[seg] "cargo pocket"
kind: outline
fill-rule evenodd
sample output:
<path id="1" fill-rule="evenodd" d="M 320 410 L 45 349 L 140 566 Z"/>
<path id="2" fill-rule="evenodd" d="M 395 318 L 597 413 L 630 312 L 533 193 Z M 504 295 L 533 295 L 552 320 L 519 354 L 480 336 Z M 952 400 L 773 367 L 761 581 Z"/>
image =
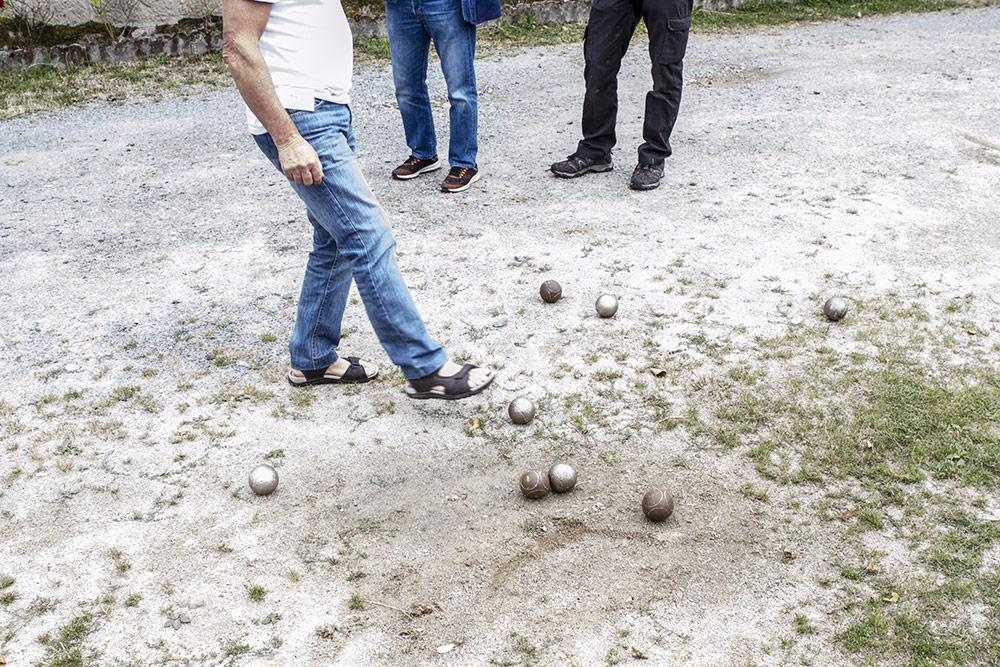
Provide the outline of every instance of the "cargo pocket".
<path id="1" fill-rule="evenodd" d="M 667 29 L 661 37 L 661 42 L 657 59 L 658 64 L 671 64 L 681 61 L 685 54 L 691 20 L 690 16 L 678 18 L 671 18 L 667 20 Z"/>

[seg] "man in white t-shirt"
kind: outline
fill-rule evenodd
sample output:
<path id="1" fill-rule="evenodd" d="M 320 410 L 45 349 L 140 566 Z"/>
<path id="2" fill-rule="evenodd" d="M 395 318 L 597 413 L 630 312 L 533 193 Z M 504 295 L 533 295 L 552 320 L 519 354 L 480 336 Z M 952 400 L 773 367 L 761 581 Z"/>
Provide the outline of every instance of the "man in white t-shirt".
<path id="1" fill-rule="evenodd" d="M 449 359 L 443 349 L 430 338 L 396 265 L 393 240 L 386 215 L 369 189 L 356 159 L 349 104 L 353 46 L 350 28 L 339 0 L 223 0 L 224 56 L 247 108 L 248 125 L 259 148 L 286 177 L 306 205 L 315 243 L 307 264 L 290 344 L 291 366 L 287 380 L 295 386 L 367 382 L 378 374 L 374 363 L 338 356 L 341 322 L 352 280 L 357 284 L 366 312 L 383 347 L 408 380 L 406 392 L 412 398 L 459 399 L 479 393 L 493 381 L 495 373 L 469 364 L 460 367 Z"/>

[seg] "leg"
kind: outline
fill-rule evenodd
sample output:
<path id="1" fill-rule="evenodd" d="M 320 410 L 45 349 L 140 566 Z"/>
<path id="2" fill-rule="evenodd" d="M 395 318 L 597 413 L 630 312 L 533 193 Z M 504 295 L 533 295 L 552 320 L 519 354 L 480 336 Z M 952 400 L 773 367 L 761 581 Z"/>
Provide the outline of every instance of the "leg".
<path id="1" fill-rule="evenodd" d="M 617 77 L 620 66 L 639 18 L 638 0 L 594 0 L 586 30 L 584 49 L 586 91 L 584 101 L 582 123 L 583 137 L 578 146 L 576 153 L 584 157 L 594 159 L 607 157 L 616 142 L 615 128 L 617 112 Z"/>
<path id="2" fill-rule="evenodd" d="M 393 363 L 399 366 L 407 379 L 424 377 L 441 368 L 448 358 L 441 347 L 430 339 L 396 264 L 394 253 L 395 244 L 384 212 L 375 200 L 363 176 L 353 151 L 353 134 L 350 128 L 350 110 L 345 106 L 321 101 L 314 112 L 296 113 L 292 116 L 301 134 L 319 154 L 324 172 L 323 182 L 312 186 L 291 184 L 320 225 L 336 242 L 338 257 L 349 263 L 356 284 L 375 332 Z M 277 151 L 268 135 L 260 135 L 256 140 L 267 156 L 277 165 Z"/>
<path id="3" fill-rule="evenodd" d="M 345 259 L 339 256 L 336 242 L 333 236 L 325 230 L 310 210 L 308 217 L 313 226 L 313 249 L 310 253 L 301 289 L 295 325 L 289 346 L 292 369 L 309 370 L 326 369 L 338 360 L 336 349 L 340 344 L 341 323 L 352 279 L 351 265 Z"/>
<path id="4" fill-rule="evenodd" d="M 650 55 L 652 66 L 653 90 L 646 95 L 643 135 L 644 142 L 638 149 L 638 163 L 650 165 L 661 165 L 672 152 L 669 139 L 678 114 L 683 82 L 683 60 L 686 49 L 692 6 L 692 0 L 645 0 L 642 14 L 650 36 Z"/>
<path id="5" fill-rule="evenodd" d="M 390 52 L 396 99 L 402 117 L 406 142 L 414 156 L 421 159 L 429 159 L 437 154 L 433 115 L 426 83 L 430 38 L 419 17 L 415 14 L 411 0 L 386 0 L 385 5 L 385 14 L 390 46 Z"/>
<path id="6" fill-rule="evenodd" d="M 447 85 L 450 105 L 449 119 L 450 124 L 449 161 L 451 167 L 474 168 L 477 163 L 478 137 L 478 101 L 474 65 L 476 42 L 476 27 L 463 19 L 460 0 L 423 0 L 422 7 L 424 23 L 440 58 L 442 71 Z"/>

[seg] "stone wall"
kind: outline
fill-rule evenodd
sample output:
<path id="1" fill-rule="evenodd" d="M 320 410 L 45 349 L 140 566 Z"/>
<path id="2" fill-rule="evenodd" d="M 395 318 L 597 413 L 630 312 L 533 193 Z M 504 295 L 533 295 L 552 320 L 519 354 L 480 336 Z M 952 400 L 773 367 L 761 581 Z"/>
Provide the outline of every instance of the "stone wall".
<path id="1" fill-rule="evenodd" d="M 208 8 L 221 8 L 221 0 L 125 0 L 115 3 L 114 0 L 109 0 L 112 21 L 122 21 L 120 15 L 123 10 L 131 11 L 133 25 L 149 26 L 176 22 L 183 18 L 200 18 Z M 8 4 L 42 2 L 50 6 L 54 16 L 53 24 L 77 25 L 96 19 L 89 0 L 8 0 Z"/>
<path id="2" fill-rule="evenodd" d="M 170 33 L 157 33 L 149 31 L 138 31 L 131 37 L 112 42 L 102 35 L 89 35 L 72 44 L 52 47 L 0 49 L 0 69 L 26 69 L 33 66 L 63 66 L 72 64 L 104 63 L 137 60 L 159 55 L 179 56 L 184 55 L 199 55 L 222 50 L 222 34 L 218 27 L 199 28 Z"/>
<path id="3" fill-rule="evenodd" d="M 212 10 L 221 11 L 221 0 L 106 0 L 112 4 L 117 1 L 120 7 L 133 7 L 133 25 L 148 26 L 176 22 L 183 18 L 201 18 Z M 547 0 L 541 3 L 512 3 L 504 9 L 515 17 L 533 11 L 538 14 L 543 11 L 553 18 L 544 19 L 550 21 L 564 20 L 569 21 L 585 20 L 585 14 L 581 17 L 579 5 L 588 3 L 577 0 Z M 55 17 L 54 23 L 75 25 L 96 19 L 89 0 L 9 0 L 9 2 L 42 2 L 52 7 Z M 695 4 L 709 10 L 727 9 L 739 4 L 739 0 L 696 0 Z M 542 4 L 550 6 L 546 9 L 532 10 L 530 4 Z"/>

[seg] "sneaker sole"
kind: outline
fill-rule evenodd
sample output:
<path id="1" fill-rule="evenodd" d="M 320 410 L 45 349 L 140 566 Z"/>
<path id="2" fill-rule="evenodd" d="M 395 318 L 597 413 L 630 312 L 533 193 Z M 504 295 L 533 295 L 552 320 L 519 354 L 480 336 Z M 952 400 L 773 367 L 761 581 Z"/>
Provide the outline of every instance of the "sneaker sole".
<path id="1" fill-rule="evenodd" d="M 392 174 L 393 178 L 397 180 L 409 180 L 417 177 L 423 174 L 440 169 L 442 165 L 440 159 L 438 161 L 421 169 L 414 173 L 409 175 L 397 175 L 394 171 Z"/>
<path id="2" fill-rule="evenodd" d="M 550 167 L 550 171 L 557 176 L 563 178 L 575 178 L 591 172 L 596 173 L 604 173 L 613 170 L 613 163 L 609 163 L 602 165 L 594 165 L 584 168 L 577 172 L 561 172 Z"/>
<path id="3" fill-rule="evenodd" d="M 630 183 L 630 189 L 641 191 L 645 191 L 655 189 L 661 184 L 658 182 L 654 184 L 634 184 Z"/>
<path id="4" fill-rule="evenodd" d="M 456 193 L 465 191 L 469 189 L 473 183 L 477 182 L 480 178 L 479 173 L 476 173 L 470 180 L 467 184 L 458 188 L 448 188 L 442 185 L 440 189 L 444 192 Z"/>

